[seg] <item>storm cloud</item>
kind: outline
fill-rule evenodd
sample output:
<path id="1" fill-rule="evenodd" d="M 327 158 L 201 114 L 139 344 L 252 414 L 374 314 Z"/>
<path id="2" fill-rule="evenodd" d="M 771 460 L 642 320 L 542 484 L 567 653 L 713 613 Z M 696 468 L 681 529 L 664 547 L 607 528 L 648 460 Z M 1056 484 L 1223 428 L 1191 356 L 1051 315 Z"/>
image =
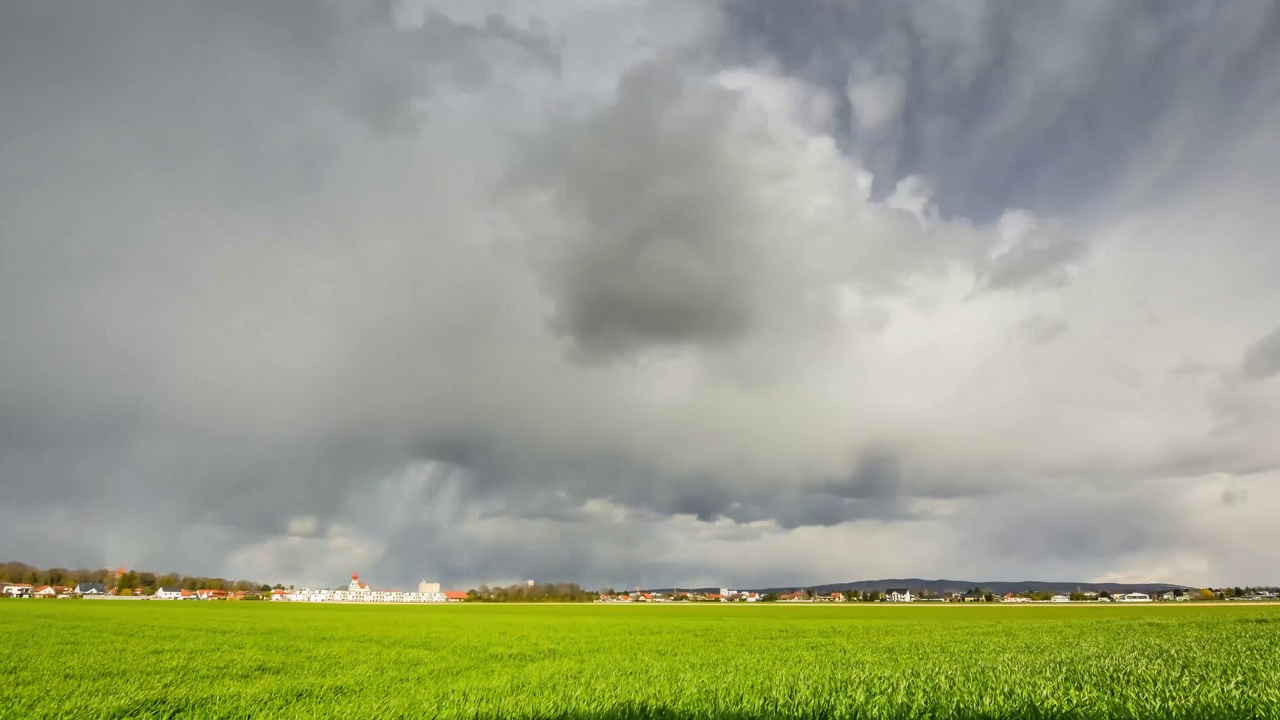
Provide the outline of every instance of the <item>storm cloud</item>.
<path id="1" fill-rule="evenodd" d="M 1275 187 L 1280 175 L 1280 47 L 1274 2 L 1203 4 L 1178 9 L 1058 3 L 483 2 L 56 0 L 0 5 L 0 459 L 1 555 L 46 565 L 118 565 L 331 586 L 355 568 L 382 585 L 433 577 L 455 586 L 533 578 L 603 585 L 779 585 L 883 576 L 1152 579 L 1192 583 L 1272 583 L 1276 557 L 1254 541 L 1280 502 L 1280 384 Z"/>

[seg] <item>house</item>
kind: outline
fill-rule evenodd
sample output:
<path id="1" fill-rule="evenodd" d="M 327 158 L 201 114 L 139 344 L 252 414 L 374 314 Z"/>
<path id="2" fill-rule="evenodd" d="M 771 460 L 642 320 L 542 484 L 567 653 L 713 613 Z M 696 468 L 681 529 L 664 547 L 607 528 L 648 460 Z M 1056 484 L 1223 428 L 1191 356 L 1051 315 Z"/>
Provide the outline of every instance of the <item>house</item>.
<path id="1" fill-rule="evenodd" d="M 288 601 L 288 591 L 281 589 L 272 589 L 270 599 L 272 601 Z"/>
<path id="2" fill-rule="evenodd" d="M 32 588 L 31 584 L 19 583 L 17 584 L 9 584 L 4 587 L 4 593 L 15 598 L 28 598 L 32 597 Z"/>
<path id="3" fill-rule="evenodd" d="M 1008 603 L 1024 603 L 1031 602 L 1030 598 L 1025 597 L 1013 594 L 1014 593 L 1006 593 L 1001 597 L 1001 602 Z"/>
<path id="4" fill-rule="evenodd" d="M 809 601 L 804 591 L 800 590 L 796 590 L 795 592 L 780 594 L 778 598 L 780 602 L 805 602 Z"/>
<path id="5" fill-rule="evenodd" d="M 57 592 L 54 587 L 47 585 L 43 585 L 34 589 L 32 593 L 33 597 L 57 597 Z"/>
<path id="6" fill-rule="evenodd" d="M 185 591 L 178 587 L 159 587 L 154 594 L 154 599 L 165 600 L 175 600 L 182 599 Z"/>
<path id="7" fill-rule="evenodd" d="M 1135 592 L 1120 595 L 1117 599 L 1120 602 L 1151 602 L 1152 600 L 1151 596 L 1145 593 Z"/>
<path id="8" fill-rule="evenodd" d="M 962 594 L 961 599 L 962 602 L 978 602 L 982 600 L 982 596 L 977 593 L 971 592 L 966 592 Z"/>
<path id="9" fill-rule="evenodd" d="M 913 602 L 914 600 L 910 590 L 906 588 L 891 588 L 886 590 L 884 598 L 885 602 Z"/>
<path id="10" fill-rule="evenodd" d="M 105 586 L 101 583 L 78 583 L 74 590 L 75 594 L 87 596 L 98 596 L 106 594 Z"/>
<path id="11" fill-rule="evenodd" d="M 467 591 L 460 591 L 448 590 L 443 592 L 447 602 L 463 602 L 467 600 Z"/>
<path id="12" fill-rule="evenodd" d="M 1070 597 L 1066 595 L 1058 594 L 1054 594 L 1050 599 L 1051 602 L 1055 602 L 1062 603 L 1070 602 Z"/>

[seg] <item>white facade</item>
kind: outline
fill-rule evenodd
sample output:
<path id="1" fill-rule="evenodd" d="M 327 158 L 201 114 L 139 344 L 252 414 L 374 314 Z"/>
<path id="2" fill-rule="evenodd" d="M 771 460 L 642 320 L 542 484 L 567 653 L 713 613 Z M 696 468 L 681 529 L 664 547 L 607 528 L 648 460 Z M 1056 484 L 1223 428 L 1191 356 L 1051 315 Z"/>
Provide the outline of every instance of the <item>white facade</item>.
<path id="1" fill-rule="evenodd" d="M 885 602 L 913 602 L 914 599 L 909 589 L 891 589 L 885 592 Z"/>
<path id="2" fill-rule="evenodd" d="M 28 598 L 32 596 L 32 587 L 28 584 L 16 584 L 5 586 L 4 593 L 12 597 L 19 598 Z"/>
<path id="3" fill-rule="evenodd" d="M 156 599 L 167 600 L 178 600 L 182 599 L 182 590 L 179 588 L 168 588 L 160 587 L 155 593 L 153 597 Z"/>
<path id="4" fill-rule="evenodd" d="M 1050 600 L 1053 602 L 1059 602 L 1061 603 L 1070 602 L 1070 597 L 1068 596 L 1059 594 L 1052 596 Z"/>
<path id="5" fill-rule="evenodd" d="M 369 588 L 367 584 L 359 581 L 358 574 L 354 574 L 347 590 L 303 589 L 286 593 L 274 594 L 271 600 L 293 602 L 384 603 L 446 603 L 448 598 L 439 590 L 439 583 L 420 582 L 418 592 L 406 592 L 390 590 L 376 590 Z"/>
<path id="6" fill-rule="evenodd" d="M 1148 594 L 1135 592 L 1133 593 L 1129 593 L 1122 595 L 1116 599 L 1120 602 L 1151 602 L 1151 598 Z"/>

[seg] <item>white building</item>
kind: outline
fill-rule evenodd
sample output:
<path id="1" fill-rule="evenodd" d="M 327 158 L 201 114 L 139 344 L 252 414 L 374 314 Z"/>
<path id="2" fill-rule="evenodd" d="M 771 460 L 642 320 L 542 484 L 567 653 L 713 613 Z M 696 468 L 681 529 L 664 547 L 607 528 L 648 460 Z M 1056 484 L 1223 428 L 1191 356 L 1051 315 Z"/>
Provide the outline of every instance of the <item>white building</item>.
<path id="1" fill-rule="evenodd" d="M 423 582 L 419 584 L 419 592 L 405 592 L 394 590 L 375 590 L 359 580 L 358 573 L 354 573 L 346 590 L 311 589 L 306 588 L 291 592 L 273 591 L 272 601 L 303 602 L 376 603 L 444 603 L 448 601 L 447 595 L 438 590 L 440 584 Z"/>
<path id="2" fill-rule="evenodd" d="M 1070 602 L 1070 596 L 1058 594 L 1051 597 L 1050 600 L 1052 602 L 1056 602 L 1063 603 Z"/>
<path id="3" fill-rule="evenodd" d="M 15 598 L 28 598 L 32 597 L 32 593 L 33 587 L 29 584 L 9 584 L 4 587 L 5 594 Z"/>
<path id="4" fill-rule="evenodd" d="M 1117 601 L 1122 602 L 1151 602 L 1151 596 L 1145 593 L 1133 592 L 1118 596 Z"/>
<path id="5" fill-rule="evenodd" d="M 909 589 L 903 588 L 891 588 L 885 591 L 885 602 L 913 602 L 914 599 Z"/>
<path id="6" fill-rule="evenodd" d="M 176 587 L 159 587 L 153 596 L 155 599 L 166 600 L 179 600 L 183 599 L 183 589 Z"/>

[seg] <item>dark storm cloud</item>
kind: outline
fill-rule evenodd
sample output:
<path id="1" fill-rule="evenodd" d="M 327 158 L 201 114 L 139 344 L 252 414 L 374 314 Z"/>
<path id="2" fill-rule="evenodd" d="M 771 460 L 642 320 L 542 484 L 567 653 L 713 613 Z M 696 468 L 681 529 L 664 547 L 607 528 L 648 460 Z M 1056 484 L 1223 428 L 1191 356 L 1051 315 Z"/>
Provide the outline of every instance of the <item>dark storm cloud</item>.
<path id="1" fill-rule="evenodd" d="M 763 249 L 752 244 L 749 229 L 752 188 L 736 166 L 724 134 L 738 103 L 732 93 L 692 88 L 673 68 L 649 65 L 628 72 L 619 82 L 617 102 L 585 121 L 567 126 L 522 176 L 540 180 L 550 174 L 564 203 L 582 218 L 583 226 L 555 260 L 550 283 L 559 296 L 556 324 L 591 354 L 625 350 L 653 343 L 729 342 L 743 335 L 757 322 L 768 270 Z"/>

